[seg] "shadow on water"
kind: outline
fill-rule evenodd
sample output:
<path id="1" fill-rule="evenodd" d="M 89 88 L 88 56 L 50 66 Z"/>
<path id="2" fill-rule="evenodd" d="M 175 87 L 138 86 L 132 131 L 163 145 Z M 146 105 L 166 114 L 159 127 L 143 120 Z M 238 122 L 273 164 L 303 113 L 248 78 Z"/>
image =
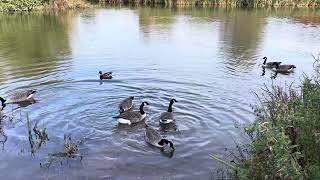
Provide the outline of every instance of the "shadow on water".
<path id="1" fill-rule="evenodd" d="M 162 155 L 169 158 L 172 158 L 174 155 L 175 150 L 166 151 L 165 149 L 161 148 L 160 150 Z"/>
<path id="2" fill-rule="evenodd" d="M 273 79 L 277 79 L 276 78 L 280 76 L 278 75 L 285 76 L 289 76 L 294 74 L 294 72 L 287 73 L 283 72 L 273 72 L 271 77 L 269 78 Z"/>
<path id="3" fill-rule="evenodd" d="M 166 124 L 160 123 L 159 122 L 160 129 L 161 131 L 168 132 L 172 131 L 176 132 L 174 131 L 179 131 L 178 128 L 177 124 L 174 122 Z"/>
<path id="4" fill-rule="evenodd" d="M 32 98 L 29 99 L 25 101 L 18 102 L 16 103 L 20 108 L 24 108 L 29 106 L 38 102 L 36 99 Z"/>
<path id="5" fill-rule="evenodd" d="M 277 78 L 279 74 L 284 76 L 288 76 L 292 74 L 294 74 L 294 72 L 276 72 L 269 68 L 262 67 L 262 72 L 261 76 L 264 76 L 266 74 L 266 70 L 271 73 L 269 74 L 271 75 L 270 77 L 271 79 L 275 79 Z"/>

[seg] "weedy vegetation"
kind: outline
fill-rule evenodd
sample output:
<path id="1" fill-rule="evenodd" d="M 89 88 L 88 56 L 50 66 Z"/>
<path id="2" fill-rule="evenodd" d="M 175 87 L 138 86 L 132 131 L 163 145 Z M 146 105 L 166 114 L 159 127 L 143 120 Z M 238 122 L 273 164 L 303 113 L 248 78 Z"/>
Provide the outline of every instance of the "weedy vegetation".
<path id="1" fill-rule="evenodd" d="M 83 0 L 0 0 L 0 12 L 24 11 L 30 11 L 38 9 L 48 9 L 61 10 L 70 9 L 85 8 L 89 7 L 89 3 L 87 1 Z"/>
<path id="2" fill-rule="evenodd" d="M 72 140 L 70 135 L 64 135 L 64 149 L 62 152 L 52 153 L 49 154 L 47 159 L 45 163 L 40 163 L 40 167 L 44 167 L 48 168 L 55 162 L 60 162 L 61 166 L 64 159 L 66 159 L 68 163 L 68 159 L 75 160 L 79 159 L 81 163 L 83 156 L 79 153 L 79 149 L 77 148 L 84 142 L 82 141 L 74 141 Z"/>
<path id="3" fill-rule="evenodd" d="M 251 144 L 243 145 L 237 144 L 236 154 L 233 158 L 231 162 L 223 160 L 216 156 L 211 156 L 215 159 L 218 160 L 229 167 L 234 173 L 237 179 L 320 179 L 320 75 L 320 60 L 319 56 L 314 56 L 315 60 L 314 67 L 315 71 L 315 75 L 311 77 L 303 76 L 301 87 L 293 88 L 292 84 L 284 88 L 278 86 L 264 87 L 262 95 L 256 95 L 259 103 L 253 108 L 256 115 L 256 121 L 242 127 L 251 140 Z"/>
<path id="4" fill-rule="evenodd" d="M 27 119 L 28 137 L 29 142 L 31 151 L 31 154 L 34 156 L 35 151 L 39 149 L 40 149 L 41 145 L 47 141 L 49 141 L 48 135 L 45 128 L 43 129 L 38 128 L 38 126 L 39 118 L 36 122 L 33 128 L 31 128 L 31 125 L 28 114 L 27 116 L 26 114 Z M 33 138 L 35 135 L 35 139 Z"/>

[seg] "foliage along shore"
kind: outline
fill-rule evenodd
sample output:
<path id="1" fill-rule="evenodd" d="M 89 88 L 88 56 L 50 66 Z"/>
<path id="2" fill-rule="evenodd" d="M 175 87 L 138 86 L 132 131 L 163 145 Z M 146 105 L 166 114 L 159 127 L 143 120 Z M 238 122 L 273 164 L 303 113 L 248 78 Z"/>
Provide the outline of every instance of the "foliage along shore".
<path id="1" fill-rule="evenodd" d="M 102 4 L 115 5 L 120 4 L 143 5 L 151 5 L 149 6 L 159 5 L 171 7 L 196 6 L 215 7 L 238 7 L 245 8 L 243 7 L 268 8 L 288 7 L 295 8 L 316 8 L 320 7 L 320 0 L 261 0 L 0 0 L 0 12 L 21 11 L 28 11 L 44 9 L 53 9 L 57 10 L 86 8 L 91 6 L 90 3 L 93 2 Z"/>
<path id="2" fill-rule="evenodd" d="M 75 9 L 86 8 L 90 6 L 90 5 L 87 1 L 83 0 L 0 0 L 0 12 L 5 12 L 24 11 L 28 11 L 46 9 L 60 10 L 69 9 Z"/>
<path id="3" fill-rule="evenodd" d="M 213 155 L 212 158 L 221 162 L 229 167 L 234 172 L 232 176 L 236 179 L 320 179 L 320 54 L 315 60 L 314 67 L 315 71 L 315 75 L 311 77 L 303 77 L 301 87 L 293 88 L 291 83 L 286 89 L 275 85 L 263 88 L 263 93 L 259 95 L 256 94 L 258 98 L 258 105 L 253 108 L 256 115 L 256 120 L 252 123 L 243 126 L 244 130 L 248 136 L 251 143 L 243 145 L 238 144 L 232 153 L 234 155 L 232 159 L 229 159 L 232 163 L 222 160 L 218 157 Z"/>
<path id="4" fill-rule="evenodd" d="M 207 7 L 228 7 L 249 8 L 277 8 L 281 7 L 304 8 L 320 8 L 320 0 L 295 0 L 297 1 L 291 0 L 249 0 L 100 0 L 101 3 L 110 4 L 122 4 L 145 5 L 161 5 L 171 7 L 197 6 L 198 7 L 204 6 Z"/>

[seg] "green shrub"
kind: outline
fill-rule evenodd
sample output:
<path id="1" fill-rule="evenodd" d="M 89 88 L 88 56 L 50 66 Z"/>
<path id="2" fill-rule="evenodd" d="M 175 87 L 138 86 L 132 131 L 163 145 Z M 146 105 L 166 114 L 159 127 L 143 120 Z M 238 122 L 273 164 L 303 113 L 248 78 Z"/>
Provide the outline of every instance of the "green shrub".
<path id="1" fill-rule="evenodd" d="M 255 122 L 244 126 L 244 130 L 252 138 L 252 143 L 248 145 L 249 153 L 247 158 L 237 165 L 235 170 L 239 179 L 320 179 L 320 94 L 319 59 L 315 62 L 319 64 L 315 66 L 316 74 L 313 78 L 304 77 L 301 88 L 295 89 L 290 86 L 287 90 L 277 86 L 273 86 L 270 88 L 264 88 L 264 93 L 258 97 L 260 103 L 255 109 L 257 117 Z"/>

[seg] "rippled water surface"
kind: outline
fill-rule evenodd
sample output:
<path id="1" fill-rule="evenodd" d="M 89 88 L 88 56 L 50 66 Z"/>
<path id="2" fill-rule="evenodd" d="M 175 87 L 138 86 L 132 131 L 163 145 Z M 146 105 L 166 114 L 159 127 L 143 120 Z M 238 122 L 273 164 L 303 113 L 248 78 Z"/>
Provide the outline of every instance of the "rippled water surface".
<path id="1" fill-rule="evenodd" d="M 312 60 L 311 54 L 320 50 L 320 13 L 303 11 L 285 11 L 277 12 L 256 10 L 252 11 L 216 9 L 109 8 L 55 14 L 26 14 L 0 15 L 0 95 L 5 98 L 12 92 L 33 88 L 37 90 L 35 104 L 20 108 L 16 105 L 8 105 L 3 112 L 11 114 L 13 110 L 16 119 L 28 112 L 32 125 L 39 120 L 39 127 L 47 129 L 50 140 L 31 156 L 27 127 L 25 118 L 13 122 L 2 122 L 2 128 L 8 139 L 0 153 L 0 179 L 197 179 L 215 179 L 214 171 L 220 164 L 210 159 L 210 154 L 223 155 L 225 148 L 234 147 L 234 141 L 245 142 L 242 132 L 235 127 L 239 124 L 251 122 L 255 117 L 249 105 L 255 102 L 252 91 L 259 91 L 263 84 L 284 84 L 294 81 L 298 86 L 300 77 L 303 73 L 312 74 Z M 112 117 L 117 115 L 117 105 L 124 97 L 135 96 L 136 109 L 142 101 L 147 101 L 151 104 L 146 108 L 147 116 L 146 123 L 153 127 L 175 143 L 176 149 L 172 158 L 164 156 L 159 149 L 153 148 L 144 142 L 144 123 L 131 127 L 119 126 Z M 84 141 L 79 148 L 83 158 L 82 162 L 74 161 L 53 164 L 49 169 L 40 168 L 39 164 L 45 162 L 49 153 L 63 151 L 63 134 L 71 134 L 72 138 Z M 298 69 L 291 75 L 278 75 L 275 80 L 270 80 L 271 72 L 267 70 L 263 77 L 260 65 L 263 56 L 295 64 Z M 169 101 L 173 97 L 180 101 L 173 106 L 177 121 L 175 128 L 161 128 L 158 123 L 158 118 L 162 111 L 166 111 Z M 113 71 L 115 77 L 111 80 L 99 81 L 98 70 Z"/>

